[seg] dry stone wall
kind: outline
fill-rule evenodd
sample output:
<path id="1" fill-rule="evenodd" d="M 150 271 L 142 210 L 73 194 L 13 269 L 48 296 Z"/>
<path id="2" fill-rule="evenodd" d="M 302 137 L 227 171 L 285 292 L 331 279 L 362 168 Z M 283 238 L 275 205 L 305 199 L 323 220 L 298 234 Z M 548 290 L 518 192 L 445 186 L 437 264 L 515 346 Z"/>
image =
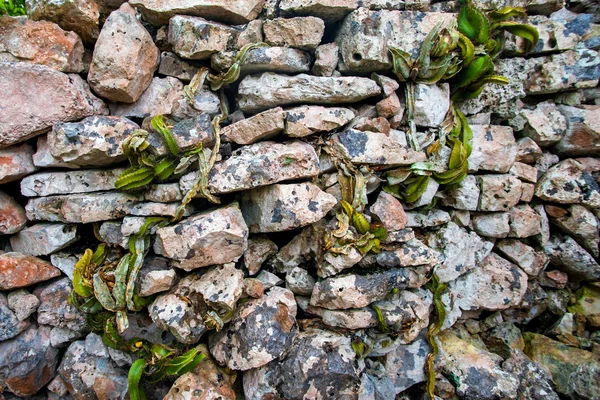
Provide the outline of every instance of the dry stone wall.
<path id="1" fill-rule="evenodd" d="M 440 22 L 450 24 L 460 7 L 459 1 L 399 0 L 27 0 L 28 16 L 0 18 L 0 399 L 136 399 L 127 372 L 140 354 L 111 346 L 102 323 L 75 305 L 72 292 L 85 251 L 105 242 L 107 257 L 100 272 L 114 295 L 119 281 L 117 262 L 141 236 L 148 239 L 139 273 L 126 272 L 135 298 L 146 303 L 135 311 L 119 308 L 129 325 L 120 335 L 124 340 L 200 351 L 206 358 L 191 371 L 142 385 L 149 399 L 425 399 L 428 374 L 435 377 L 435 399 L 600 399 L 600 184 L 600 16 L 597 3 L 587 0 L 473 0 L 482 11 L 522 6 L 540 38 L 525 57 L 523 39 L 507 35 L 495 72 L 510 79 L 508 85 L 486 85 L 479 97 L 457 103 L 473 133 L 466 177 L 456 185 L 443 185 L 430 178 L 416 202 L 383 188 L 406 177 L 412 166 L 427 163 L 430 172 L 444 172 L 452 153 L 444 144 L 437 155 L 425 150 L 442 132 L 452 109 L 452 84 L 414 84 L 414 108 L 409 113 L 405 87 L 392 72 L 391 48 L 399 48 L 416 58 L 427 34 Z M 186 171 L 133 192 L 114 189 L 128 165 L 128 149 L 122 145 L 142 128 L 155 157 L 169 157 L 170 149 L 151 120 L 159 114 L 168 118 L 168 128 L 181 152 L 205 148 Z M 198 71 L 208 66 L 214 76 L 236 68 L 241 76 L 220 92 L 198 82 Z M 342 200 L 360 177 L 365 196 L 359 210 L 349 211 Z M 433 371 L 425 368 L 433 339 L 425 334 L 438 321 L 441 325 Z M 213 197 L 192 192 L 204 175 L 197 165 L 216 156 L 203 186 Z M 438 300 L 430 283 L 433 275 L 445 288 Z M 239 59 L 242 47 L 263 42 Z M 229 112 L 221 122 L 212 123 L 228 106 Z M 159 225 L 148 225 L 156 217 L 165 217 Z"/>

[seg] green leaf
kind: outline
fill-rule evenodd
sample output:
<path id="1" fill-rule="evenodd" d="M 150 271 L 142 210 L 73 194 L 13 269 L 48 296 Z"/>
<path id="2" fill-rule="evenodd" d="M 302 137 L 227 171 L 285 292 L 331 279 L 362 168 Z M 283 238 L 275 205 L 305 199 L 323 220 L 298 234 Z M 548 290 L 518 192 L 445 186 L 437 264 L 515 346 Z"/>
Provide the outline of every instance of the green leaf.
<path id="1" fill-rule="evenodd" d="M 93 254 L 91 249 L 86 249 L 82 257 L 76 264 L 74 268 L 73 275 L 73 288 L 76 293 L 80 296 L 85 298 L 93 295 L 93 289 L 83 283 L 83 276 L 84 272 L 87 268 L 93 258 Z"/>
<path id="2" fill-rule="evenodd" d="M 173 156 L 178 156 L 180 152 L 180 149 L 175 139 L 168 128 L 162 115 L 158 115 L 152 118 L 151 123 L 152 127 L 161 135 L 167 149 Z"/>
<path id="3" fill-rule="evenodd" d="M 498 22 L 507 20 L 514 17 L 525 17 L 527 16 L 526 12 L 523 8 L 519 7 L 512 7 L 508 6 L 497 10 L 491 11 L 487 14 L 489 18 L 492 22 Z"/>
<path id="4" fill-rule="evenodd" d="M 403 198 L 406 202 L 411 203 L 416 202 L 422 195 L 425 191 L 427 187 L 429 182 L 430 176 L 426 175 L 427 176 L 420 176 L 413 182 L 408 186 L 404 194 L 403 193 Z"/>
<path id="5" fill-rule="evenodd" d="M 188 371 L 194 368 L 204 359 L 205 355 L 201 353 L 198 355 L 198 349 L 191 349 L 185 353 L 180 356 L 174 358 L 166 365 L 165 369 L 166 375 L 178 375 L 184 373 L 183 370 Z"/>
<path id="6" fill-rule="evenodd" d="M 467 153 L 467 158 L 471 154 L 472 148 L 472 140 L 473 136 L 472 131 L 465 116 L 457 107 L 453 107 L 456 116 L 460 122 L 460 128 L 461 126 L 460 135 L 460 139 L 463 144 L 465 148 Z"/>
<path id="7" fill-rule="evenodd" d="M 93 275 L 94 289 L 94 293 L 96 297 L 105 309 L 116 313 L 116 303 L 106 283 L 101 279 L 99 271 Z"/>
<path id="8" fill-rule="evenodd" d="M 483 77 L 476 82 L 462 89 L 456 93 L 452 96 L 452 100 L 456 101 L 460 101 L 477 98 L 481 93 L 485 84 L 490 83 L 504 85 L 509 84 L 509 80 L 505 77 L 497 75 L 489 75 L 484 77 Z"/>
<path id="9" fill-rule="evenodd" d="M 400 82 L 404 82 L 410 79 L 410 76 L 413 64 L 413 61 L 409 53 L 399 49 L 391 47 L 389 52 L 392 54 L 393 66 L 393 71 L 396 76 Z"/>
<path id="10" fill-rule="evenodd" d="M 450 170 L 458 168 L 462 165 L 467 158 L 465 146 L 464 148 L 463 144 L 459 140 L 453 139 L 453 143 L 452 150 L 449 160 L 448 167 Z"/>
<path id="11" fill-rule="evenodd" d="M 459 35 L 459 41 L 458 45 L 461 51 L 461 57 L 463 61 L 463 65 L 468 65 L 473 59 L 475 55 L 475 48 L 473 44 L 469 38 L 462 34 Z"/>
<path id="12" fill-rule="evenodd" d="M 458 27 L 459 31 L 476 44 L 483 44 L 489 39 L 490 25 L 488 19 L 482 12 L 472 5 L 462 6 L 459 12 L 458 19 Z"/>
<path id="13" fill-rule="evenodd" d="M 378 323 L 378 327 L 381 332 L 383 333 L 387 333 L 389 332 L 389 328 L 386 323 L 385 319 L 380 308 L 374 304 L 371 304 L 371 308 L 375 311 Z"/>
<path id="14" fill-rule="evenodd" d="M 145 394 L 143 390 L 140 386 L 140 381 L 145 368 L 146 368 L 147 364 L 146 360 L 144 358 L 140 358 L 133 362 L 130 368 L 128 375 L 128 384 L 130 400 L 146 400 Z"/>
<path id="15" fill-rule="evenodd" d="M 154 169 L 150 167 L 146 166 L 141 166 L 132 172 L 124 171 L 119 177 L 115 183 L 115 188 L 118 190 L 131 190 L 138 189 L 150 183 L 154 177 Z"/>
<path id="16" fill-rule="evenodd" d="M 531 51 L 537 44 L 539 40 L 539 33 L 536 28 L 531 25 L 525 24 L 520 23 L 512 21 L 504 21 L 506 22 L 501 22 L 494 25 L 495 29 L 501 30 L 509 32 L 514 35 L 523 38 L 526 42 L 525 53 Z"/>
<path id="17" fill-rule="evenodd" d="M 115 308 L 118 310 L 123 310 L 125 307 L 125 294 L 127 278 L 129 267 L 129 263 L 131 256 L 128 254 L 121 258 L 114 272 L 115 280 L 113 289 L 112 294 L 115 300 Z"/>
<path id="18" fill-rule="evenodd" d="M 154 173 L 157 179 L 161 180 L 165 180 L 171 176 L 174 172 L 176 167 L 175 160 L 166 158 L 160 161 L 154 168 Z"/>
<path id="19" fill-rule="evenodd" d="M 476 81 L 487 73 L 493 66 L 492 60 L 490 56 L 486 54 L 475 57 L 471 63 L 463 67 L 459 73 L 455 75 L 451 82 L 453 89 L 461 88 L 467 86 Z"/>
<path id="20" fill-rule="evenodd" d="M 352 224 L 360 234 L 364 234 L 368 232 L 370 227 L 370 225 L 368 221 L 365 216 L 361 213 L 355 211 L 351 216 L 351 220 Z"/>

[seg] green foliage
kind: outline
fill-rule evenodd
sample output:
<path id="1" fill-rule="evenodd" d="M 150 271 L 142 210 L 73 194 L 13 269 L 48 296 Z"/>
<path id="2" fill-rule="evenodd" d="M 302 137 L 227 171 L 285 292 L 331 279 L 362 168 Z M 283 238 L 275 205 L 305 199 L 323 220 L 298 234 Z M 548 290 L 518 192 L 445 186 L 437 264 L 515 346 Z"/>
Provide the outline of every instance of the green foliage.
<path id="1" fill-rule="evenodd" d="M 25 0 L 0 0 L 0 16 L 6 15 L 11 16 L 17 16 L 26 15 L 26 7 Z"/>
<path id="2" fill-rule="evenodd" d="M 442 327 L 446 317 L 446 312 L 441 297 L 448 285 L 440 283 L 438 276 L 434 273 L 426 286 L 433 294 L 433 301 L 436 318 L 434 322 L 430 323 L 426 336 L 426 339 L 433 350 L 426 356 L 426 373 L 427 379 L 426 386 L 426 390 L 432 400 L 436 397 L 434 395 L 435 385 L 435 376 L 434 361 L 439 353 L 439 347 L 436 338 Z"/>

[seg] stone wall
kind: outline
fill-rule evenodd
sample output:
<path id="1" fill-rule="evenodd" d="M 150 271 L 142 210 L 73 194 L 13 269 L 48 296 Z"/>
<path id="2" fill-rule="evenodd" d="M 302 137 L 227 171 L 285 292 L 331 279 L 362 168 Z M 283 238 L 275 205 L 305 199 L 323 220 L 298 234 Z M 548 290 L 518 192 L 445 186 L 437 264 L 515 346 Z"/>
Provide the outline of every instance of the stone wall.
<path id="1" fill-rule="evenodd" d="M 457 185 L 441 185 L 431 178 L 421 197 L 410 203 L 382 188 L 404 177 L 415 163 L 427 162 L 437 173 L 445 170 L 451 151 L 447 145 L 434 155 L 425 150 L 443 130 L 451 108 L 449 83 L 414 86 L 414 133 L 407 128 L 405 85 L 392 73 L 391 46 L 416 56 L 426 35 L 439 21 L 450 23 L 459 7 L 457 1 L 399 0 L 129 0 L 27 0 L 28 17 L 0 17 L 0 257 L 0 399 L 128 399 L 127 369 L 139 355 L 107 346 L 95 321 L 69 300 L 77 262 L 102 241 L 108 250 L 101 275 L 113 290 L 118 262 L 139 236 L 150 240 L 142 267 L 132 285 L 136 296 L 150 303 L 129 315 L 123 338 L 189 349 L 195 346 L 207 356 L 193 371 L 144 386 L 150 399 L 425 399 L 425 359 L 431 348 L 425 334 L 438 317 L 428 283 L 433 273 L 447 286 L 440 297 L 447 314 L 437 339 L 441 349 L 435 363 L 437 399 L 600 399 L 600 268 L 599 262 L 600 174 L 600 31 L 598 7 L 593 1 L 533 0 L 474 0 L 483 11 L 522 6 L 539 32 L 539 41 L 525 57 L 523 40 L 508 35 L 495 72 L 510 79 L 508 86 L 486 85 L 479 97 L 457 104 L 474 132 L 467 176 Z M 132 192 L 114 189 L 129 162 L 122 143 L 143 130 L 156 159 L 171 157 L 151 119 L 164 114 L 178 147 L 184 152 L 203 147 L 182 173 Z M 216 77 L 233 68 L 241 74 L 219 94 L 208 83 L 193 88 L 204 66 Z M 339 202 L 356 179 L 364 179 L 364 197 L 349 211 Z M 198 183 L 198 168 L 217 156 L 200 194 L 181 209 L 182 201 Z M 261 43 L 242 58 L 235 58 L 245 45 Z M 149 217 L 166 217 L 144 234 Z M 230 109 L 218 128 L 212 122 L 225 108 Z"/>

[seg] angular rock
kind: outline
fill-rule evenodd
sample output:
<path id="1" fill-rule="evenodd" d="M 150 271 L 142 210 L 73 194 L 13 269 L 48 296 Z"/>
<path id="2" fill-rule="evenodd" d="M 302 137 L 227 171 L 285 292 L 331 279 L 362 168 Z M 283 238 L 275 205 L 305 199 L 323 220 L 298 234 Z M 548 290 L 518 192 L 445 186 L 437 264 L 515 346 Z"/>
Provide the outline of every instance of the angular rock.
<path id="1" fill-rule="evenodd" d="M 77 223 L 87 223 L 121 218 L 131 212 L 137 203 L 141 200 L 141 196 L 115 192 L 106 192 L 102 193 L 78 194 L 60 196 L 53 196 L 30 199 L 26 207 L 27 217 L 31 220 L 44 220 L 54 222 Z"/>
<path id="2" fill-rule="evenodd" d="M 248 52 L 241 66 L 242 73 L 258 73 L 267 71 L 281 73 L 300 73 L 310 71 L 311 63 L 311 56 L 306 52 L 298 49 L 285 47 L 273 47 L 262 47 L 253 49 Z"/>
<path id="3" fill-rule="evenodd" d="M 517 140 L 518 151 L 517 152 L 516 162 L 529 163 L 534 163 L 541 157 L 543 153 L 541 149 L 534 140 L 528 137 L 524 137 Z"/>
<path id="4" fill-rule="evenodd" d="M 70 393 L 76 398 L 84 399 L 97 398 L 107 398 L 118 400 L 123 400 L 128 397 L 127 370 L 118 368 L 114 362 L 108 358 L 101 357 L 87 353 L 83 339 L 72 343 L 67 350 L 58 369 L 59 373 Z"/>
<path id="5" fill-rule="evenodd" d="M 427 244 L 432 248 L 440 253 L 441 263 L 436 266 L 436 272 L 441 282 L 450 282 L 479 265 L 489 254 L 493 247 L 493 243 L 483 240 L 473 232 L 469 233 L 464 229 L 451 222 L 438 231 L 429 234 L 427 240 Z"/>
<path id="6" fill-rule="evenodd" d="M 450 214 L 444 210 L 438 209 L 434 209 L 424 214 L 420 212 L 414 211 L 410 211 L 406 212 L 407 217 L 407 221 L 406 228 L 426 228 L 433 227 L 445 224 L 450 221 Z"/>
<path id="7" fill-rule="evenodd" d="M 184 82 L 190 82 L 198 70 L 198 67 L 182 60 L 173 53 L 169 52 L 161 52 L 160 63 L 158 70 L 159 74 L 161 74 L 177 78 Z"/>
<path id="8" fill-rule="evenodd" d="M 0 255 L 0 290 L 7 290 L 29 286 L 41 282 L 51 279 L 60 275 L 60 271 L 45 261 L 38 258 L 15 252 L 9 252 Z"/>
<path id="9" fill-rule="evenodd" d="M 397 346 L 390 352 L 385 355 L 384 360 L 384 364 L 387 374 L 393 383 L 396 394 L 400 393 L 412 386 L 426 380 L 425 370 L 426 356 L 431 350 L 427 341 L 424 337 L 420 337 L 409 344 L 401 344 Z"/>
<path id="10" fill-rule="evenodd" d="M 599 228 L 599 223 L 593 213 L 586 208 L 577 204 L 570 205 L 568 210 L 552 206 L 548 206 L 561 211 L 562 215 L 551 215 L 551 221 L 559 227 L 565 232 L 573 237 L 594 256 L 598 258 L 599 248 L 598 248 L 600 240 L 598 232 Z"/>
<path id="11" fill-rule="evenodd" d="M 518 240 L 512 239 L 504 239 L 496 243 L 496 249 L 500 251 L 508 260 L 517 264 L 528 276 L 535 277 L 545 268 L 549 261 L 547 257 L 542 253 L 535 251 L 535 249 Z"/>
<path id="12" fill-rule="evenodd" d="M 510 237 L 523 238 L 541 234 L 541 229 L 542 217 L 538 214 L 528 205 L 519 205 L 508 211 L 510 222 L 510 230 L 509 235 Z"/>
<path id="13" fill-rule="evenodd" d="M 240 269 L 236 269 L 234 263 L 229 263 L 224 265 L 213 267 L 203 274 L 193 286 L 203 297 L 207 305 L 212 308 L 224 312 L 228 312 L 234 310 L 237 302 L 243 294 L 244 284 L 244 274 Z"/>
<path id="14" fill-rule="evenodd" d="M 316 222 L 325 216 L 337 203 L 335 197 L 319 189 L 316 185 L 309 183 L 299 184 L 278 184 L 255 189 L 251 191 L 243 193 L 241 199 L 241 209 L 250 231 L 254 233 L 277 232 L 299 228 Z"/>
<path id="15" fill-rule="evenodd" d="M 21 144 L 5 148 L 0 150 L 0 184 L 10 182 L 21 178 L 33 172 L 37 169 L 34 165 L 32 160 L 33 150 L 29 144 Z"/>
<path id="16" fill-rule="evenodd" d="M 231 369 L 244 371 L 262 366 L 279 357 L 287 351 L 297 335 L 298 328 L 295 319 L 297 308 L 292 292 L 283 288 L 275 287 L 259 299 L 254 299 L 238 306 L 228 327 L 219 332 L 209 336 L 209 344 L 212 355 L 219 364 L 224 365 Z"/>
<path id="17" fill-rule="evenodd" d="M 241 148 L 233 153 L 228 159 L 215 164 L 209 176 L 209 190 L 215 194 L 222 194 L 259 187 L 287 180 L 313 177 L 319 174 L 319 160 L 313 147 L 305 143 L 298 141 L 279 143 L 265 141 Z M 182 192 L 187 192 L 192 186 L 193 182 L 196 178 L 197 173 L 191 173 L 184 176 L 180 181 Z"/>
<path id="18" fill-rule="evenodd" d="M 470 172 L 481 170 L 503 173 L 507 173 L 514 164 L 517 154 L 517 145 L 510 127 L 495 125 L 471 125 L 473 136 L 472 152 L 468 159 L 469 167 Z"/>
<path id="19" fill-rule="evenodd" d="M 177 280 L 177 274 L 175 270 L 168 265 L 168 260 L 157 257 L 149 257 L 144 260 L 144 264 L 138 275 L 137 288 L 138 286 L 138 296 L 144 297 L 169 290 L 173 286 Z"/>
<path id="20" fill-rule="evenodd" d="M 478 211 L 505 211 L 515 206 L 520 200 L 522 188 L 522 182 L 517 178 L 510 175 L 478 175 L 477 181 L 481 194 L 479 200 Z"/>
<path id="21" fill-rule="evenodd" d="M 505 212 L 500 212 L 496 213 L 485 213 L 473 215 L 472 222 L 472 227 L 476 233 L 482 236 L 494 238 L 503 238 L 507 237 L 510 231 L 510 224 L 509 226 L 510 219 L 509 214 Z"/>
<path id="22" fill-rule="evenodd" d="M 0 100 L 0 107 L 3 111 L 0 116 L 0 147 L 4 148 L 12 144 L 20 142 L 48 130 L 54 123 L 77 120 L 95 114 L 107 114 L 108 110 L 102 101 L 92 95 L 86 83 L 77 75 L 67 75 L 44 66 L 25 63 L 0 63 L 0 93 L 5 93 Z"/>
<path id="23" fill-rule="evenodd" d="M 47 140 L 47 135 L 42 135 L 37 137 L 37 142 L 36 151 L 33 155 L 33 164 L 37 167 L 56 167 L 76 169 L 80 167 L 63 162 L 53 156 L 52 155 L 48 147 Z"/>
<path id="24" fill-rule="evenodd" d="M 187 271 L 206 266 L 226 263 L 238 260 L 247 248 L 248 229 L 238 205 L 234 202 L 227 206 L 204 212 L 185 219 L 173 226 L 169 226 L 159 229 L 156 234 L 156 240 L 154 246 L 154 252 L 174 260 L 174 265 Z"/>
<path id="25" fill-rule="evenodd" d="M 359 6 L 358 0 L 343 0 L 333 2 L 329 0 L 282 0 L 279 4 L 279 10 L 285 15 L 313 15 L 318 17 L 329 23 L 337 21 L 341 19 Z M 366 6 L 368 2 L 367 0 L 364 5 Z"/>
<path id="26" fill-rule="evenodd" d="M 576 303 L 568 308 L 570 313 L 577 313 L 584 315 L 590 325 L 594 327 L 600 326 L 600 290 L 593 286 L 584 286 L 575 293 L 577 301 Z"/>
<path id="27" fill-rule="evenodd" d="M 590 254 L 578 244 L 575 240 L 568 236 L 559 234 L 553 234 L 547 244 L 544 245 L 544 251 L 552 263 L 559 269 L 581 279 L 592 281 L 600 279 L 600 266 Z"/>
<path id="28" fill-rule="evenodd" d="M 296 399 L 311 398 L 357 399 L 357 389 L 360 384 L 359 376 L 362 369 L 352 348 L 351 340 L 349 336 L 329 331 L 312 328 L 298 334 L 285 359 L 278 361 L 274 361 L 262 367 L 245 372 L 243 377 L 244 393 L 248 400 L 262 400 L 272 398 Z M 302 377 L 302 379 L 294 379 L 290 377 Z"/>
<path id="29" fill-rule="evenodd" d="M 312 290 L 316 281 L 308 272 L 308 271 L 302 268 L 296 267 L 287 273 L 285 278 L 286 282 L 286 287 L 290 290 L 296 295 L 305 296 L 309 296 L 312 292 Z"/>
<path id="30" fill-rule="evenodd" d="M 392 121 L 401 120 L 405 111 L 404 107 L 401 103 L 399 98 L 396 93 L 392 93 L 387 97 L 382 100 L 376 104 L 377 113 L 379 117 L 388 118 L 392 118 Z M 389 123 L 392 127 L 396 128 L 395 124 Z"/>
<path id="31" fill-rule="evenodd" d="M 25 397 L 33 396 L 55 376 L 59 357 L 59 350 L 50 346 L 50 328 L 44 326 L 36 327 L 32 326 L 13 339 L 0 342 L 0 377 L 0 388 L 5 389 L 18 396 Z"/>
<path id="32" fill-rule="evenodd" d="M 417 239 L 411 239 L 401 244 L 395 250 L 386 250 L 379 253 L 376 257 L 377 262 L 380 266 L 388 268 L 397 267 L 411 267 L 423 265 L 432 265 L 438 262 L 437 253 Z"/>
<path id="33" fill-rule="evenodd" d="M 367 78 L 353 77 L 318 77 L 302 74 L 294 76 L 280 75 L 269 72 L 256 76 L 246 76 L 240 83 L 237 100 L 239 108 L 245 112 L 256 112 L 275 107 L 300 103 L 317 104 L 337 104 L 357 102 L 376 95 L 380 94 L 381 90 L 375 82 Z"/>
<path id="34" fill-rule="evenodd" d="M 324 226 L 321 222 L 305 228 L 304 228 L 300 234 L 294 236 L 292 240 L 282 247 L 279 252 L 268 262 L 275 272 L 286 273 L 290 271 L 295 267 L 302 267 L 313 260 L 320 248 L 319 240 L 314 233 L 314 228 L 320 229 Z"/>
<path id="35" fill-rule="evenodd" d="M 169 29 L 168 40 L 173 46 L 173 51 L 179 56 L 185 59 L 192 59 L 199 60 L 208 59 L 213 54 L 227 49 L 228 45 L 234 41 L 237 37 L 238 31 L 226 25 L 215 22 L 209 21 L 203 18 L 183 15 L 177 15 L 169 20 Z"/>
<path id="36" fill-rule="evenodd" d="M 75 2 L 64 0 L 29 0 L 27 3 L 27 13 L 29 18 L 35 21 L 42 20 L 51 21 L 57 24 L 66 31 L 72 31 L 78 34 L 86 44 L 91 44 L 98 38 L 99 32 L 98 21 L 99 23 L 99 8 L 97 3 L 92 0 L 82 0 Z"/>
<path id="37" fill-rule="evenodd" d="M 333 136 L 333 140 L 339 144 L 353 163 L 362 164 L 375 165 L 398 166 L 409 165 L 426 159 L 426 155 L 421 152 L 416 152 L 390 135 L 389 137 L 383 133 L 375 132 L 365 132 L 354 129 L 348 129 Z"/>
<path id="38" fill-rule="evenodd" d="M 452 17 L 450 14 L 403 11 L 372 11 L 366 8 L 360 8 L 345 18 L 338 32 L 336 41 L 340 49 L 340 62 L 338 67 L 341 72 L 364 73 L 387 70 L 391 69 L 391 55 L 389 51 L 390 47 L 395 47 L 407 52 L 416 58 L 422 42 L 434 26 L 439 22 L 449 22 Z M 415 21 L 420 21 L 416 25 Z"/>
<path id="39" fill-rule="evenodd" d="M 150 185 L 147 190 L 144 194 L 144 199 L 152 202 L 167 203 L 174 202 L 182 200 L 184 196 L 181 192 L 178 182 L 172 182 L 174 183 L 158 184 Z"/>
<path id="40" fill-rule="evenodd" d="M 241 145 L 251 144 L 274 136 L 284 128 L 284 114 L 281 108 L 277 108 L 265 111 L 243 120 L 234 123 L 225 127 L 221 130 L 222 138 L 226 141 L 231 141 Z"/>
<path id="41" fill-rule="evenodd" d="M 580 50 L 569 51 L 544 57 L 534 58 L 528 59 L 528 66 L 529 72 L 524 85 L 525 90 L 528 95 L 554 93 L 573 89 L 595 87 L 598 83 L 600 72 L 600 60 L 596 51 L 584 49 Z"/>
<path id="42" fill-rule="evenodd" d="M 264 38 L 262 28 L 263 22 L 261 19 L 257 19 L 251 21 L 246 25 L 244 29 L 240 34 L 236 43 L 236 48 L 241 48 L 247 44 L 263 42 Z"/>
<path id="43" fill-rule="evenodd" d="M 23 289 L 10 292 L 7 297 L 8 303 L 9 308 L 14 311 L 15 315 L 19 321 L 23 321 L 27 319 L 32 313 L 36 311 L 40 303 L 39 299 L 35 295 L 31 294 L 24 289 Z"/>
<path id="44" fill-rule="evenodd" d="M 566 133 L 555 147 L 556 152 L 560 155 L 568 157 L 577 156 L 596 156 L 600 155 L 600 106 L 582 106 L 579 108 L 564 106 L 559 109 L 566 118 L 567 126 Z"/>
<path id="45" fill-rule="evenodd" d="M 442 331 L 439 336 L 442 346 L 442 357 L 444 365 L 443 369 L 444 373 L 456 377 L 456 394 L 464 398 L 471 398 L 475 399 L 494 398 L 510 399 L 517 398 L 518 381 L 510 374 L 502 370 L 495 355 L 479 348 L 448 331 Z"/>
<path id="46" fill-rule="evenodd" d="M 311 16 L 307 17 L 283 18 L 268 19 L 263 22 L 263 30 L 265 37 L 265 42 L 270 45 L 279 46 L 285 46 L 307 50 L 314 50 L 321 42 L 325 28 L 325 24 L 321 19 Z"/>
<path id="47" fill-rule="evenodd" d="M 125 118 L 112 116 L 93 116 L 84 119 L 80 122 L 55 124 L 52 131 L 47 135 L 48 146 L 52 156 L 63 162 L 79 166 L 106 166 L 122 161 L 126 159 L 120 144 L 126 138 L 135 130 L 140 128 L 137 124 Z"/>
<path id="48" fill-rule="evenodd" d="M 265 236 L 253 236 L 248 239 L 248 246 L 243 256 L 244 260 L 244 265 L 247 269 L 250 275 L 256 275 L 259 271 L 263 263 L 274 254 L 277 253 L 278 249 L 277 245 Z"/>
<path id="49" fill-rule="evenodd" d="M 38 308 L 37 319 L 38 324 L 43 325 L 48 325 L 60 328 L 66 328 L 78 332 L 83 330 L 86 326 L 86 322 L 85 315 L 74 306 L 68 303 L 68 299 L 72 290 L 71 280 L 67 278 L 63 278 L 44 285 L 37 288 L 33 293 L 40 299 L 40 304 Z"/>
<path id="50" fill-rule="evenodd" d="M 11 18 L 13 17 L 5 16 L 0 19 L 0 58 L 4 61 L 27 62 L 44 65 L 61 72 L 69 72 L 78 73 L 84 70 L 83 60 L 84 49 L 80 38 L 74 32 L 65 32 L 56 24 L 46 21 L 34 21 L 21 17 Z"/>
<path id="51" fill-rule="evenodd" d="M 544 102 L 537 105 L 535 109 L 530 110 L 526 109 L 521 111 L 519 115 L 524 119 L 523 135 L 532 139 L 541 147 L 549 146 L 560 141 L 565 134 L 567 129 L 567 121 L 556 105 L 552 102 Z"/>
<path id="52" fill-rule="evenodd" d="M 152 80 L 153 74 L 160 61 L 160 50 L 155 46 L 150 34 L 136 18 L 134 9 L 127 3 L 111 13 L 104 24 L 95 46 L 88 74 L 88 82 L 93 90 L 99 95 L 109 100 L 130 103 L 135 102 L 148 87 Z"/>
<path id="53" fill-rule="evenodd" d="M 479 309 L 488 310 L 503 310 L 520 304 L 527 288 L 527 275 L 515 265 L 492 252 L 477 268 L 462 276 L 450 283 L 449 291 L 455 294 L 455 301 L 461 309 L 466 311 Z"/>
<path id="54" fill-rule="evenodd" d="M 406 268 L 399 268 L 397 269 L 392 269 L 367 275 L 357 275 L 353 274 L 342 276 L 331 277 L 318 282 L 314 286 L 310 301 L 310 305 L 333 310 L 365 307 L 373 302 L 382 300 L 389 295 L 394 288 L 405 289 L 415 282 L 416 279 L 411 275 L 410 269 Z"/>
<path id="55" fill-rule="evenodd" d="M 149 22 L 156 26 L 165 25 L 174 14 L 181 14 L 199 16 L 209 19 L 235 24 L 243 24 L 255 19 L 262 8 L 263 0 L 254 0 L 232 3 L 227 0 L 192 0 L 194 1 L 180 0 L 164 2 L 153 0 L 133 0 L 131 5 L 140 9 Z"/>
<path id="56" fill-rule="evenodd" d="M 585 398 L 593 398 L 600 395 L 600 387 L 597 380 L 593 376 L 600 371 L 600 361 L 597 355 L 583 350 L 568 346 L 538 334 L 527 332 L 524 336 L 526 343 L 525 353 L 535 362 L 547 371 L 557 392 L 564 394 L 572 398 L 580 397 Z"/>
<path id="57" fill-rule="evenodd" d="M 273 287 L 282 285 L 284 283 L 283 280 L 276 275 L 270 272 L 263 270 L 256 276 L 256 278 L 255 279 L 262 283 L 265 290 L 269 289 Z"/>
<path id="58" fill-rule="evenodd" d="M 303 137 L 317 133 L 330 131 L 344 125 L 354 118 L 355 114 L 351 109 L 338 107 L 306 106 L 301 106 L 285 110 L 285 128 L 284 133 L 291 137 Z"/>
<path id="59" fill-rule="evenodd" d="M 516 176 L 524 182 L 536 183 L 538 178 L 538 169 L 523 163 L 515 162 L 509 171 L 510 174 Z"/>
<path id="60" fill-rule="evenodd" d="M 25 228 L 27 221 L 24 208 L 13 198 L 0 190 L 0 235 L 4 235 L 15 234 Z"/>
<path id="61" fill-rule="evenodd" d="M 436 85 L 416 84 L 414 87 L 414 113 L 413 118 L 415 125 L 423 127 L 438 127 L 442 124 L 450 106 L 450 91 L 448 83 Z"/>
<path id="62" fill-rule="evenodd" d="M 77 225 L 72 225 L 49 223 L 40 223 L 25 229 L 10 238 L 11 248 L 15 251 L 27 255 L 34 256 L 47 255 L 63 249 L 67 247 L 78 240 L 77 229 Z"/>
<path id="63" fill-rule="evenodd" d="M 362 260 L 363 256 L 358 249 L 351 247 L 346 254 L 336 254 L 329 252 L 325 253 L 322 261 L 317 266 L 317 273 L 319 277 L 323 278 L 338 274 L 341 271 L 352 267 Z"/>
<path id="64" fill-rule="evenodd" d="M 564 204 L 580 204 L 594 208 L 600 208 L 600 188 L 591 175 L 584 170 L 581 164 L 572 159 L 567 159 L 550 168 L 539 180 L 536 186 L 535 195 L 541 199 L 546 201 Z"/>
<path id="65" fill-rule="evenodd" d="M 440 201 L 442 205 L 451 207 L 458 210 L 464 210 L 473 211 L 477 210 L 480 194 L 480 190 L 477 184 L 476 177 L 472 175 L 468 175 L 454 188 L 440 193 Z"/>
<path id="66" fill-rule="evenodd" d="M 536 399 L 559 400 L 559 396 L 554 390 L 548 373 L 537 363 L 529 359 L 521 350 L 512 352 L 509 359 L 504 362 L 502 366 L 505 371 L 516 377 L 519 381 L 519 386 L 518 391 L 522 399 Z"/>
<path id="67" fill-rule="evenodd" d="M 377 199 L 370 208 L 370 212 L 379 219 L 385 228 L 389 231 L 401 230 L 405 227 L 407 218 L 401 203 L 393 196 L 383 191 L 381 191 Z"/>
<path id="68" fill-rule="evenodd" d="M 28 176 L 21 181 L 21 194 L 27 197 L 58 195 L 66 194 L 113 190 L 117 179 L 124 169 L 113 169 L 107 170 L 85 170 L 62 172 L 40 173 Z"/>
<path id="69" fill-rule="evenodd" d="M 337 66 L 339 49 L 336 43 L 329 43 L 318 46 L 315 51 L 315 62 L 312 69 L 312 74 L 319 76 L 331 76 L 335 70 Z"/>
<path id="70" fill-rule="evenodd" d="M 182 398 L 196 398 L 204 400 L 216 399 L 227 400 L 236 400 L 236 394 L 233 387 L 236 377 L 235 373 L 229 373 L 224 369 L 219 367 L 214 361 L 210 359 L 210 354 L 205 345 L 198 345 L 199 353 L 204 354 L 206 358 L 193 370 L 178 377 L 163 400 L 177 400 Z"/>
<path id="71" fill-rule="evenodd" d="M 27 318 L 20 319 L 10 307 L 6 297 L 2 294 L 0 294 L 0 341 L 4 341 L 14 337 L 30 326 L 30 322 L 23 320 Z M 0 378 L 0 387 L 2 387 L 2 381 Z M 2 370 L 0 361 L 0 371 Z"/>

